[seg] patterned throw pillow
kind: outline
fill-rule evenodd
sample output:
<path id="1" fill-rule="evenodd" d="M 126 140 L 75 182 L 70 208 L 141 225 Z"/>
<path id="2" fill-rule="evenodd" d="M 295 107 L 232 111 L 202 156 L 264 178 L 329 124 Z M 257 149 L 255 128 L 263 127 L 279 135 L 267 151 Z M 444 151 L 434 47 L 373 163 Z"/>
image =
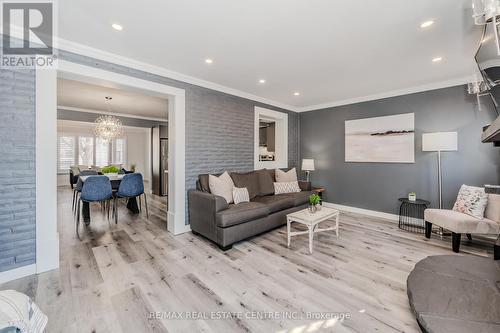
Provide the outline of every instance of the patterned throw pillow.
<path id="1" fill-rule="evenodd" d="M 242 202 L 248 202 L 250 201 L 249 197 L 249 193 L 247 189 L 248 188 L 240 188 L 234 187 L 233 190 L 233 199 L 235 204 L 238 204 Z"/>
<path id="2" fill-rule="evenodd" d="M 275 170 L 275 174 L 276 182 L 293 182 L 298 180 L 297 177 L 297 173 L 295 168 L 293 168 L 288 171 L 282 171 L 281 169 L 277 169 Z"/>
<path id="3" fill-rule="evenodd" d="M 233 197 L 232 190 L 233 192 L 234 183 L 229 175 L 226 170 L 223 174 L 218 177 L 213 175 L 209 175 L 209 184 L 210 192 L 215 195 L 221 196 L 225 199 L 228 204 L 233 202 Z"/>
<path id="4" fill-rule="evenodd" d="M 457 199 L 454 205 L 453 210 L 475 217 L 479 219 L 483 219 L 485 210 L 488 202 L 488 195 L 485 193 L 484 188 L 476 187 L 472 186 L 462 185 L 458 194 Z"/>
<path id="5" fill-rule="evenodd" d="M 291 182 L 274 182 L 275 195 L 279 194 L 292 193 L 301 192 L 301 190 L 298 184 L 298 181 L 293 181 Z"/>

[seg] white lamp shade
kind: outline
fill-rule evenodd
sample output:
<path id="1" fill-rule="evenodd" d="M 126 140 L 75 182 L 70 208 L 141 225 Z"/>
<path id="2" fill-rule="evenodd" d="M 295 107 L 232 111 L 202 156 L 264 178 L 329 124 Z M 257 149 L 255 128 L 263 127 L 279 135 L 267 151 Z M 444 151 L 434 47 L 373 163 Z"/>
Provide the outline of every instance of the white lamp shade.
<path id="1" fill-rule="evenodd" d="M 314 159 L 303 159 L 302 162 L 302 168 L 300 168 L 304 171 L 314 171 L 315 169 L 314 163 Z"/>
<path id="2" fill-rule="evenodd" d="M 458 145 L 457 132 L 436 132 L 434 133 L 424 133 L 422 136 L 422 151 L 458 151 Z"/>

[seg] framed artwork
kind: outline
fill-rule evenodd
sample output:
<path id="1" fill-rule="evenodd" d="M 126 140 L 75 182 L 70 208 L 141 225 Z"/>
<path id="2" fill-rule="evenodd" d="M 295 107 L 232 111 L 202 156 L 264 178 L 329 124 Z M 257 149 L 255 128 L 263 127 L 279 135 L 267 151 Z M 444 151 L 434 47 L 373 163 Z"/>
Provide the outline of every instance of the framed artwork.
<path id="1" fill-rule="evenodd" d="M 345 121 L 345 162 L 370 162 L 393 163 L 415 163 L 414 140 L 414 113 L 377 117 Z"/>

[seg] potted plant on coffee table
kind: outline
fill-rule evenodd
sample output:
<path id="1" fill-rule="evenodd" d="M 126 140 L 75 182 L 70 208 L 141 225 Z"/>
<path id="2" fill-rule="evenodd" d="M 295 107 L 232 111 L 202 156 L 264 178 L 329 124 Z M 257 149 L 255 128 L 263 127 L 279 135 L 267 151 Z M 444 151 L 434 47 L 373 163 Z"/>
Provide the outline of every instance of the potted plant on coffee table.
<path id="1" fill-rule="evenodd" d="M 310 213 L 315 213 L 318 208 L 318 206 L 320 210 L 320 205 L 321 199 L 319 195 L 317 194 L 313 194 L 309 196 L 309 206 L 308 208 Z"/>

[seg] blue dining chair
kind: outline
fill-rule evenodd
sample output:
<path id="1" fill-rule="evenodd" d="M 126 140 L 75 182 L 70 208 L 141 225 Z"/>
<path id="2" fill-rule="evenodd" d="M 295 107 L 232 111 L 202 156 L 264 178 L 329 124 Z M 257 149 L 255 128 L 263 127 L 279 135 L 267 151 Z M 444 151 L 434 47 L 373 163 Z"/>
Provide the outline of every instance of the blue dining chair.
<path id="1" fill-rule="evenodd" d="M 79 229 L 80 220 L 81 204 L 83 202 L 88 202 L 89 204 L 93 202 L 108 203 L 109 205 L 109 201 L 113 199 L 113 194 L 112 190 L 111 183 L 108 177 L 99 175 L 92 175 L 87 178 L 83 184 L 80 196 L 77 203 L 76 232 L 78 237 L 80 240 Z"/>
<path id="2" fill-rule="evenodd" d="M 75 214 L 76 212 L 76 205 L 78 198 L 83 186 L 83 183 L 79 176 L 87 176 L 98 175 L 98 172 L 94 170 L 84 170 L 79 173 L 77 183 L 73 191 L 73 198 L 72 209 Z"/>
<path id="3" fill-rule="evenodd" d="M 141 207 L 141 195 L 145 195 L 144 196 L 145 205 L 147 218 L 149 218 L 149 215 L 147 203 L 147 197 L 144 191 L 144 186 L 143 177 L 141 173 L 132 173 L 124 175 L 120 183 L 118 190 L 115 194 L 115 201 L 120 198 L 126 198 L 128 199 L 133 198 L 137 198 L 139 201 L 139 207 Z M 115 223 L 117 223 L 118 214 L 117 209 L 116 202 L 115 204 L 116 209 L 115 214 Z"/>

